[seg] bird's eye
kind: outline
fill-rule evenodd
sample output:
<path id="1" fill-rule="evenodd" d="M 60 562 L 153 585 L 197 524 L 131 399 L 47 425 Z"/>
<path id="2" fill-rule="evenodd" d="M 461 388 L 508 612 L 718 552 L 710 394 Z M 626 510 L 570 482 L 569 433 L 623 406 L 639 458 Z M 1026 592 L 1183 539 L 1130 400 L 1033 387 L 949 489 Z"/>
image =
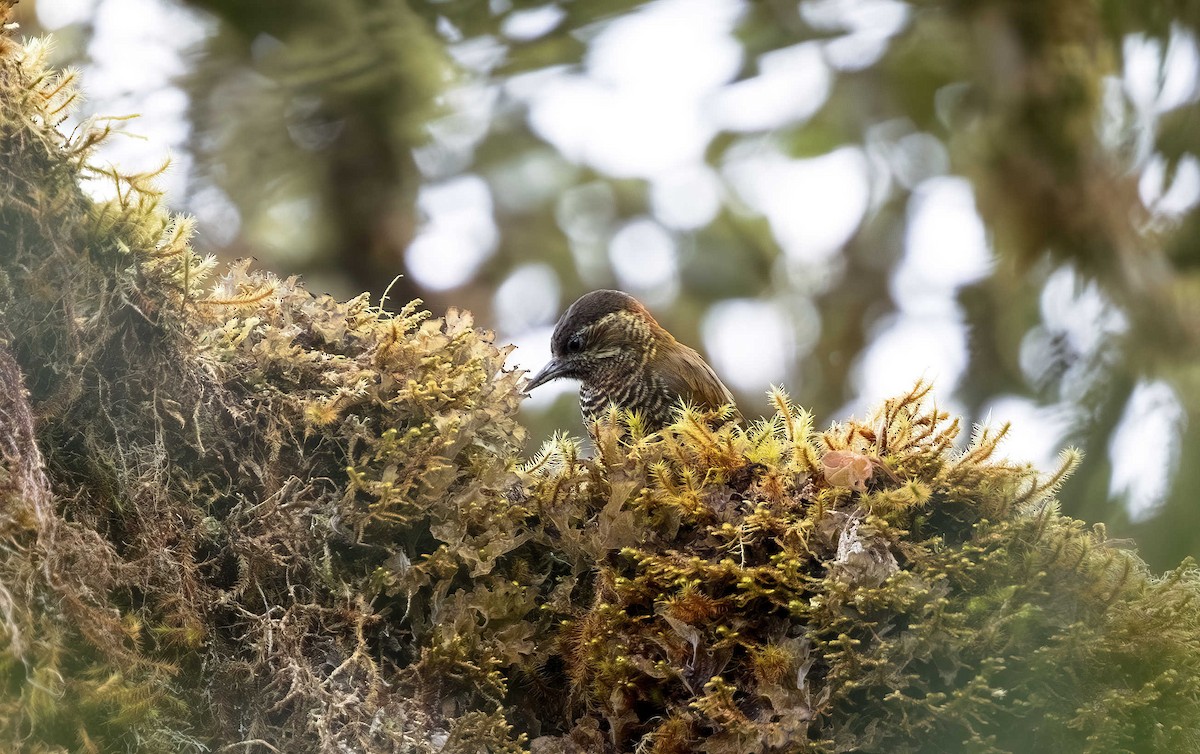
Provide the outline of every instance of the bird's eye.
<path id="1" fill-rule="evenodd" d="M 567 351 L 570 353 L 578 353 L 584 348 L 584 341 L 581 335 L 575 334 L 577 335 L 572 336 L 567 343 Z"/>

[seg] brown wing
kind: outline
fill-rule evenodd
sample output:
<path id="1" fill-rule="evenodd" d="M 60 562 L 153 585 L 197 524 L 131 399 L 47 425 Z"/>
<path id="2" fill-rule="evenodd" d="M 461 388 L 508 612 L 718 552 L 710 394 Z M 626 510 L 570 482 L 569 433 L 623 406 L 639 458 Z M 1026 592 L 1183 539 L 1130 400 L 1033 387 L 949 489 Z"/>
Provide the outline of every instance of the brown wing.
<path id="1" fill-rule="evenodd" d="M 686 401 L 703 408 L 714 410 L 726 404 L 735 404 L 734 397 L 712 369 L 695 350 L 676 342 L 672 348 L 664 349 L 659 352 L 660 363 L 657 370 L 670 390 Z M 735 405 L 733 420 L 741 424 L 744 420 Z"/>

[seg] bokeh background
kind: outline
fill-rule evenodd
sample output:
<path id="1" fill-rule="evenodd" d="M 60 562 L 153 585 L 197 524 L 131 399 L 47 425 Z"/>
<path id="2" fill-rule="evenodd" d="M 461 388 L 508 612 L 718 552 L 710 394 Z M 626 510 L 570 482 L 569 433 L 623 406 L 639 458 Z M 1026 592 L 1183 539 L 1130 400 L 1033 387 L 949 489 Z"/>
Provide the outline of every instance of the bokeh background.
<path id="1" fill-rule="evenodd" d="M 1061 494 L 1066 511 L 1136 541 L 1145 558 L 1161 569 L 1200 551 L 1200 166 L 1199 5 L 1188 1 L 970 0 L 697 0 L 534 2 L 509 0 L 24 0 L 17 10 L 23 34 L 53 34 L 56 63 L 80 68 L 87 98 L 62 128 L 113 127 L 99 159 L 124 173 L 155 173 L 167 207 L 199 218 L 198 250 L 231 259 L 248 256 L 283 275 L 302 274 L 310 289 L 346 298 L 364 290 L 391 306 L 419 297 L 436 313 L 457 305 L 517 347 L 511 364 L 535 370 L 548 358 L 549 333 L 560 311 L 587 289 L 617 286 L 644 299 L 668 330 L 704 351 L 751 417 L 764 413 L 768 385 L 781 384 L 824 423 L 854 414 L 926 377 L 944 405 L 971 423 L 1013 423 L 1006 453 L 1050 468 L 1063 445 L 1082 447 L 1086 460 Z M 524 408 L 534 443 L 560 428 L 582 433 L 573 383 L 539 389 Z M 100 197 L 115 189 L 101 168 L 86 188 Z"/>

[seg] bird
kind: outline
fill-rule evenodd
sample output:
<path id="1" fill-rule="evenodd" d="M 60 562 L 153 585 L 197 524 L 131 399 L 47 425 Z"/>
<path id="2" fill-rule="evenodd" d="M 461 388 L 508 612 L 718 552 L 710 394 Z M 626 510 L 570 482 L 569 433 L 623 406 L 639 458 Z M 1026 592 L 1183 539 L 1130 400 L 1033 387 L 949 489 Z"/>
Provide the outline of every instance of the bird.
<path id="1" fill-rule="evenodd" d="M 590 424 L 600 418 L 610 405 L 639 413 L 648 431 L 657 431 L 674 422 L 676 409 L 682 402 L 713 412 L 727 405 L 732 407 L 732 420 L 742 422 L 731 393 L 714 371 L 695 350 L 681 343 L 657 322 L 644 305 L 631 295 L 615 290 L 596 290 L 583 295 L 570 306 L 556 324 L 551 340 L 552 359 L 524 386 L 527 392 L 554 379 L 569 378 L 580 380 L 580 406 L 585 420 Z"/>

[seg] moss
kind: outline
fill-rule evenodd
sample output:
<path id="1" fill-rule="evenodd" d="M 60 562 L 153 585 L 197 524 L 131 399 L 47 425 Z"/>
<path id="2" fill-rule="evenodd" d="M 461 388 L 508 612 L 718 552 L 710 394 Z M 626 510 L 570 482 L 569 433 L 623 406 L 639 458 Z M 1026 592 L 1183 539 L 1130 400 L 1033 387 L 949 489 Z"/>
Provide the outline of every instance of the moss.
<path id="1" fill-rule="evenodd" d="M 885 404 L 873 416 L 816 432 L 810 417 L 777 391 L 775 415 L 744 430 L 686 410 L 675 425 L 655 435 L 615 410 L 594 428 L 595 456 L 567 436 L 524 458 L 518 374 L 502 369 L 506 353 L 463 312 L 432 319 L 416 302 L 387 313 L 363 297 L 340 303 L 241 264 L 223 271 L 189 249 L 190 221 L 165 215 L 148 177 L 110 173 L 118 198 L 96 203 L 78 189 L 100 130 L 67 139 L 53 127 L 72 98 L 71 75 L 44 71 L 36 46 L 0 40 L 0 439 L 5 443 L 0 478 L 0 734 L 11 751 L 165 751 L 574 752 L 1173 752 L 1199 749 L 1200 613 L 1192 564 L 1160 577 L 1102 532 L 1057 514 L 1053 494 L 1075 457 L 1049 478 L 994 457 L 999 434 L 978 432 L 963 451 L 955 446 L 958 424 L 931 405 L 925 386 Z"/>
<path id="2" fill-rule="evenodd" d="M 572 447 L 552 449 L 534 473 L 530 493 L 564 520 L 579 521 L 579 537 L 610 538 L 588 601 L 569 615 L 560 638 L 577 709 L 599 719 L 620 752 L 643 746 L 711 752 L 824 751 L 1185 751 L 1198 745 L 1194 714 L 1200 684 L 1193 600 L 1197 577 L 1190 563 L 1164 578 L 1151 576 L 1136 555 L 1055 511 L 1053 491 L 1075 459 L 1067 453 L 1061 471 L 1049 478 L 992 457 L 1000 434 L 978 433 L 963 452 L 954 449 L 957 424 L 926 404 L 926 386 L 886 404 L 871 417 L 814 435 L 807 417 L 776 393 L 778 415 L 745 431 L 729 425 L 714 432 L 690 413 L 662 434 L 612 447 L 605 441 L 622 433 L 621 415 L 599 428 L 599 445 L 613 452 L 582 462 Z M 620 505 L 631 519 L 605 535 L 601 516 L 583 514 L 611 507 L 615 478 L 630 492 Z M 575 516 L 563 516 L 562 479 L 575 479 Z M 862 460 L 859 476 L 845 474 L 847 454 Z M 638 531 L 637 545 L 622 542 L 624 531 Z"/>
<path id="3" fill-rule="evenodd" d="M 415 303 L 393 315 L 360 298 L 342 304 L 239 264 L 217 276 L 215 263 L 190 252 L 190 220 L 165 216 L 146 176 L 109 175 L 118 197 L 105 203 L 89 200 L 78 187 L 88 173 L 87 150 L 104 135 L 90 132 L 74 144 L 53 127 L 72 96 L 72 77 L 44 71 L 37 43 L 23 49 L 7 42 L 0 63 L 0 184 L 0 265 L 5 277 L 3 351 L 16 357 L 14 397 L 24 381 L 37 422 L 38 471 L 48 478 L 44 516 L 23 515 L 5 534 L 16 573 L 36 585 L 20 595 L 6 638 L 3 719 L 10 750 L 199 750 L 243 741 L 292 750 L 446 751 L 477 751 L 480 740 L 508 752 L 518 739 L 497 709 L 448 708 L 434 691 L 414 690 L 433 641 L 429 605 L 445 595 L 463 561 L 480 575 L 514 543 L 485 535 L 497 517 L 513 514 L 489 502 L 507 477 L 524 432 L 512 419 L 520 398 L 516 374 L 500 372 L 505 354 L 463 314 L 432 321 Z M 411 595 L 413 612 L 393 614 L 388 592 Z M 460 648 L 461 666 L 486 666 Z M 421 561 L 419 570 L 400 567 L 407 557 Z M 32 648 L 17 635 L 42 637 Z"/>

